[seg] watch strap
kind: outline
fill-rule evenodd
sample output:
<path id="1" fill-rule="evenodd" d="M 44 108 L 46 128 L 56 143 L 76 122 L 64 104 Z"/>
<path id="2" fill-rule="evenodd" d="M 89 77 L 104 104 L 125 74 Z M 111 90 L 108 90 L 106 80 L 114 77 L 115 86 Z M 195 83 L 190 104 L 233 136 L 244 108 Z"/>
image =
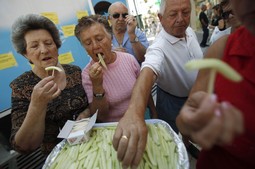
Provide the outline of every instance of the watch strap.
<path id="1" fill-rule="evenodd" d="M 104 97 L 105 93 L 93 93 L 93 96 L 97 98 L 101 98 Z"/>
<path id="2" fill-rule="evenodd" d="M 139 41 L 138 37 L 134 37 L 136 38 L 132 41 L 130 39 L 130 43 L 135 43 L 139 42 Z"/>

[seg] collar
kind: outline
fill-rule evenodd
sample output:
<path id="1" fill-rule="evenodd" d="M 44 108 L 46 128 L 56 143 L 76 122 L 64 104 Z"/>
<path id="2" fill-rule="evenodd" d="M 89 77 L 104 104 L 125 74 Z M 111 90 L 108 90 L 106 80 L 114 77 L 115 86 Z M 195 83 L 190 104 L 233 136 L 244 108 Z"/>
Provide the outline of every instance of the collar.
<path id="1" fill-rule="evenodd" d="M 124 34 L 122 42 L 121 46 L 122 44 L 122 47 L 125 46 L 125 45 L 129 39 L 129 36 L 127 30 Z M 120 45 L 118 41 L 117 40 L 116 36 L 113 34 L 113 40 L 116 41 L 116 44 Z M 135 30 L 135 35 L 136 33 L 136 28 Z"/>
<path id="2" fill-rule="evenodd" d="M 169 41 L 173 46 L 176 42 L 177 43 L 180 41 L 184 41 L 188 42 L 189 37 L 191 37 L 191 36 L 190 32 L 187 31 L 188 27 L 185 32 L 186 36 L 181 38 L 178 38 L 167 33 L 164 29 L 163 27 L 162 29 L 162 33 L 163 37 L 166 37 L 167 41 Z"/>

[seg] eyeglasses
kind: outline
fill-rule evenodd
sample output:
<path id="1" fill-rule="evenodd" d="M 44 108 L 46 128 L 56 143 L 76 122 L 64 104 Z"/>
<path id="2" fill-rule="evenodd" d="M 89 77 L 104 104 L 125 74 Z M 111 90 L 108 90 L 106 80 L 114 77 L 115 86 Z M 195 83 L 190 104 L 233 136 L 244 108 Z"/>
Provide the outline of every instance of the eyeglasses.
<path id="1" fill-rule="evenodd" d="M 231 9 L 230 11 L 223 12 L 222 15 L 223 20 L 224 19 L 228 19 L 230 14 L 234 15 L 233 14 Z"/>
<path id="2" fill-rule="evenodd" d="M 116 13 L 114 14 L 112 14 L 112 16 L 114 19 L 118 19 L 120 16 L 121 14 L 122 16 L 122 18 L 127 18 L 125 17 L 129 14 L 127 13 L 122 13 L 124 14 Z"/>

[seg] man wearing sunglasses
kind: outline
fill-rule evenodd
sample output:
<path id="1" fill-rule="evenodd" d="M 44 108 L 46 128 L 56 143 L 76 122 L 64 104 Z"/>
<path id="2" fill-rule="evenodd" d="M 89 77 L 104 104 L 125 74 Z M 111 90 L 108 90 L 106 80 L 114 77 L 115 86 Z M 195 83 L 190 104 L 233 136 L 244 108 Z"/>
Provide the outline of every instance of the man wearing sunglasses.
<path id="1" fill-rule="evenodd" d="M 137 26 L 137 22 L 134 16 L 128 14 L 128 10 L 126 6 L 123 3 L 119 2 L 115 2 L 110 6 L 108 10 L 109 16 L 109 20 L 111 24 L 113 33 L 113 40 L 112 38 L 113 49 L 119 51 L 126 52 L 132 54 L 136 58 L 139 63 L 141 63 L 144 61 L 144 57 L 146 50 L 149 45 L 149 43 L 147 39 L 145 34 L 143 32 L 136 28 Z"/>

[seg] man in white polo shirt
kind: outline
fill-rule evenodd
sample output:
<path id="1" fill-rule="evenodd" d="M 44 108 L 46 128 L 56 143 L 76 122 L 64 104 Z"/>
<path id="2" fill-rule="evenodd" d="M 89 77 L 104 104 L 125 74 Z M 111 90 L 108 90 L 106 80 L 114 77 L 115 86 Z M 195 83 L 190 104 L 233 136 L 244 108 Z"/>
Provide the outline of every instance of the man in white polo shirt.
<path id="1" fill-rule="evenodd" d="M 185 63 L 193 59 L 201 59 L 203 55 L 195 34 L 193 30 L 188 26 L 190 22 L 190 16 L 191 8 L 189 0 L 180 0 L 176 1 L 172 0 L 162 0 L 160 11 L 158 16 L 161 22 L 163 28 L 152 44 L 147 50 L 145 56 L 145 61 L 142 63 L 141 72 L 133 91 L 133 95 L 137 97 L 134 102 L 130 101 L 135 105 L 143 105 L 144 100 L 147 100 L 149 94 L 152 86 L 156 81 L 157 85 L 157 101 L 156 106 L 159 118 L 164 120 L 169 123 L 174 130 L 178 132 L 175 122 L 176 117 L 178 114 L 180 109 L 185 102 L 191 88 L 197 76 L 197 71 L 187 71 L 184 67 Z M 140 112 L 140 106 L 133 111 L 136 112 Z M 132 111 L 130 106 L 127 112 Z"/>
<path id="2" fill-rule="evenodd" d="M 156 106 L 159 118 L 164 120 L 169 123 L 176 132 L 178 131 L 175 122 L 176 117 L 180 109 L 186 100 L 187 97 L 197 75 L 197 71 L 185 71 L 184 64 L 193 59 L 200 59 L 203 55 L 195 34 L 193 30 L 188 26 L 190 22 L 190 16 L 191 8 L 189 0 L 181 0 L 177 1 L 169 0 L 165 0 L 161 2 L 161 6 L 159 16 L 163 28 L 153 43 L 148 49 L 145 56 L 145 61 L 142 65 L 140 77 L 135 87 L 138 91 L 133 93 L 139 93 L 141 87 L 148 89 L 156 82 L 158 87 L 157 90 L 157 101 Z M 142 77 L 146 77 L 151 83 L 144 81 Z M 136 102 L 137 105 L 140 102 Z"/>
<path id="3" fill-rule="evenodd" d="M 113 144 L 118 153 L 119 160 L 123 162 L 123 166 L 136 166 L 142 156 L 146 144 L 147 130 L 143 117 L 152 86 L 156 82 L 158 86 L 156 107 L 160 119 L 162 119 L 169 123 L 174 130 L 178 132 L 175 121 L 180 109 L 185 102 L 188 95 L 197 75 L 197 71 L 191 72 L 185 70 L 184 65 L 189 61 L 195 59 L 201 59 L 203 55 L 195 34 L 193 30 L 189 26 L 190 22 L 191 6 L 190 0 L 161 0 L 160 10 L 158 16 L 163 28 L 156 38 L 151 46 L 147 50 L 145 56 L 145 60 L 142 64 L 141 71 L 133 90 L 129 107 L 124 116 L 119 122 L 114 137 Z"/>
<path id="4" fill-rule="evenodd" d="M 200 59 L 203 55 L 196 38 L 196 36 L 192 29 L 188 27 L 185 32 L 186 37 L 176 37 L 168 33 L 166 29 L 162 29 L 159 35 L 148 49 L 145 56 L 145 61 L 142 65 L 141 72 L 140 76 L 143 76 L 151 79 L 152 84 L 145 81 L 140 81 L 137 84 L 143 83 L 148 85 L 148 89 L 155 81 L 157 84 L 157 101 L 156 106 L 159 118 L 164 120 L 170 124 L 173 129 L 177 132 L 178 131 L 175 124 L 175 119 L 180 109 L 185 102 L 191 88 L 197 75 L 197 71 L 187 71 L 184 67 L 185 63 L 193 59 Z"/>

